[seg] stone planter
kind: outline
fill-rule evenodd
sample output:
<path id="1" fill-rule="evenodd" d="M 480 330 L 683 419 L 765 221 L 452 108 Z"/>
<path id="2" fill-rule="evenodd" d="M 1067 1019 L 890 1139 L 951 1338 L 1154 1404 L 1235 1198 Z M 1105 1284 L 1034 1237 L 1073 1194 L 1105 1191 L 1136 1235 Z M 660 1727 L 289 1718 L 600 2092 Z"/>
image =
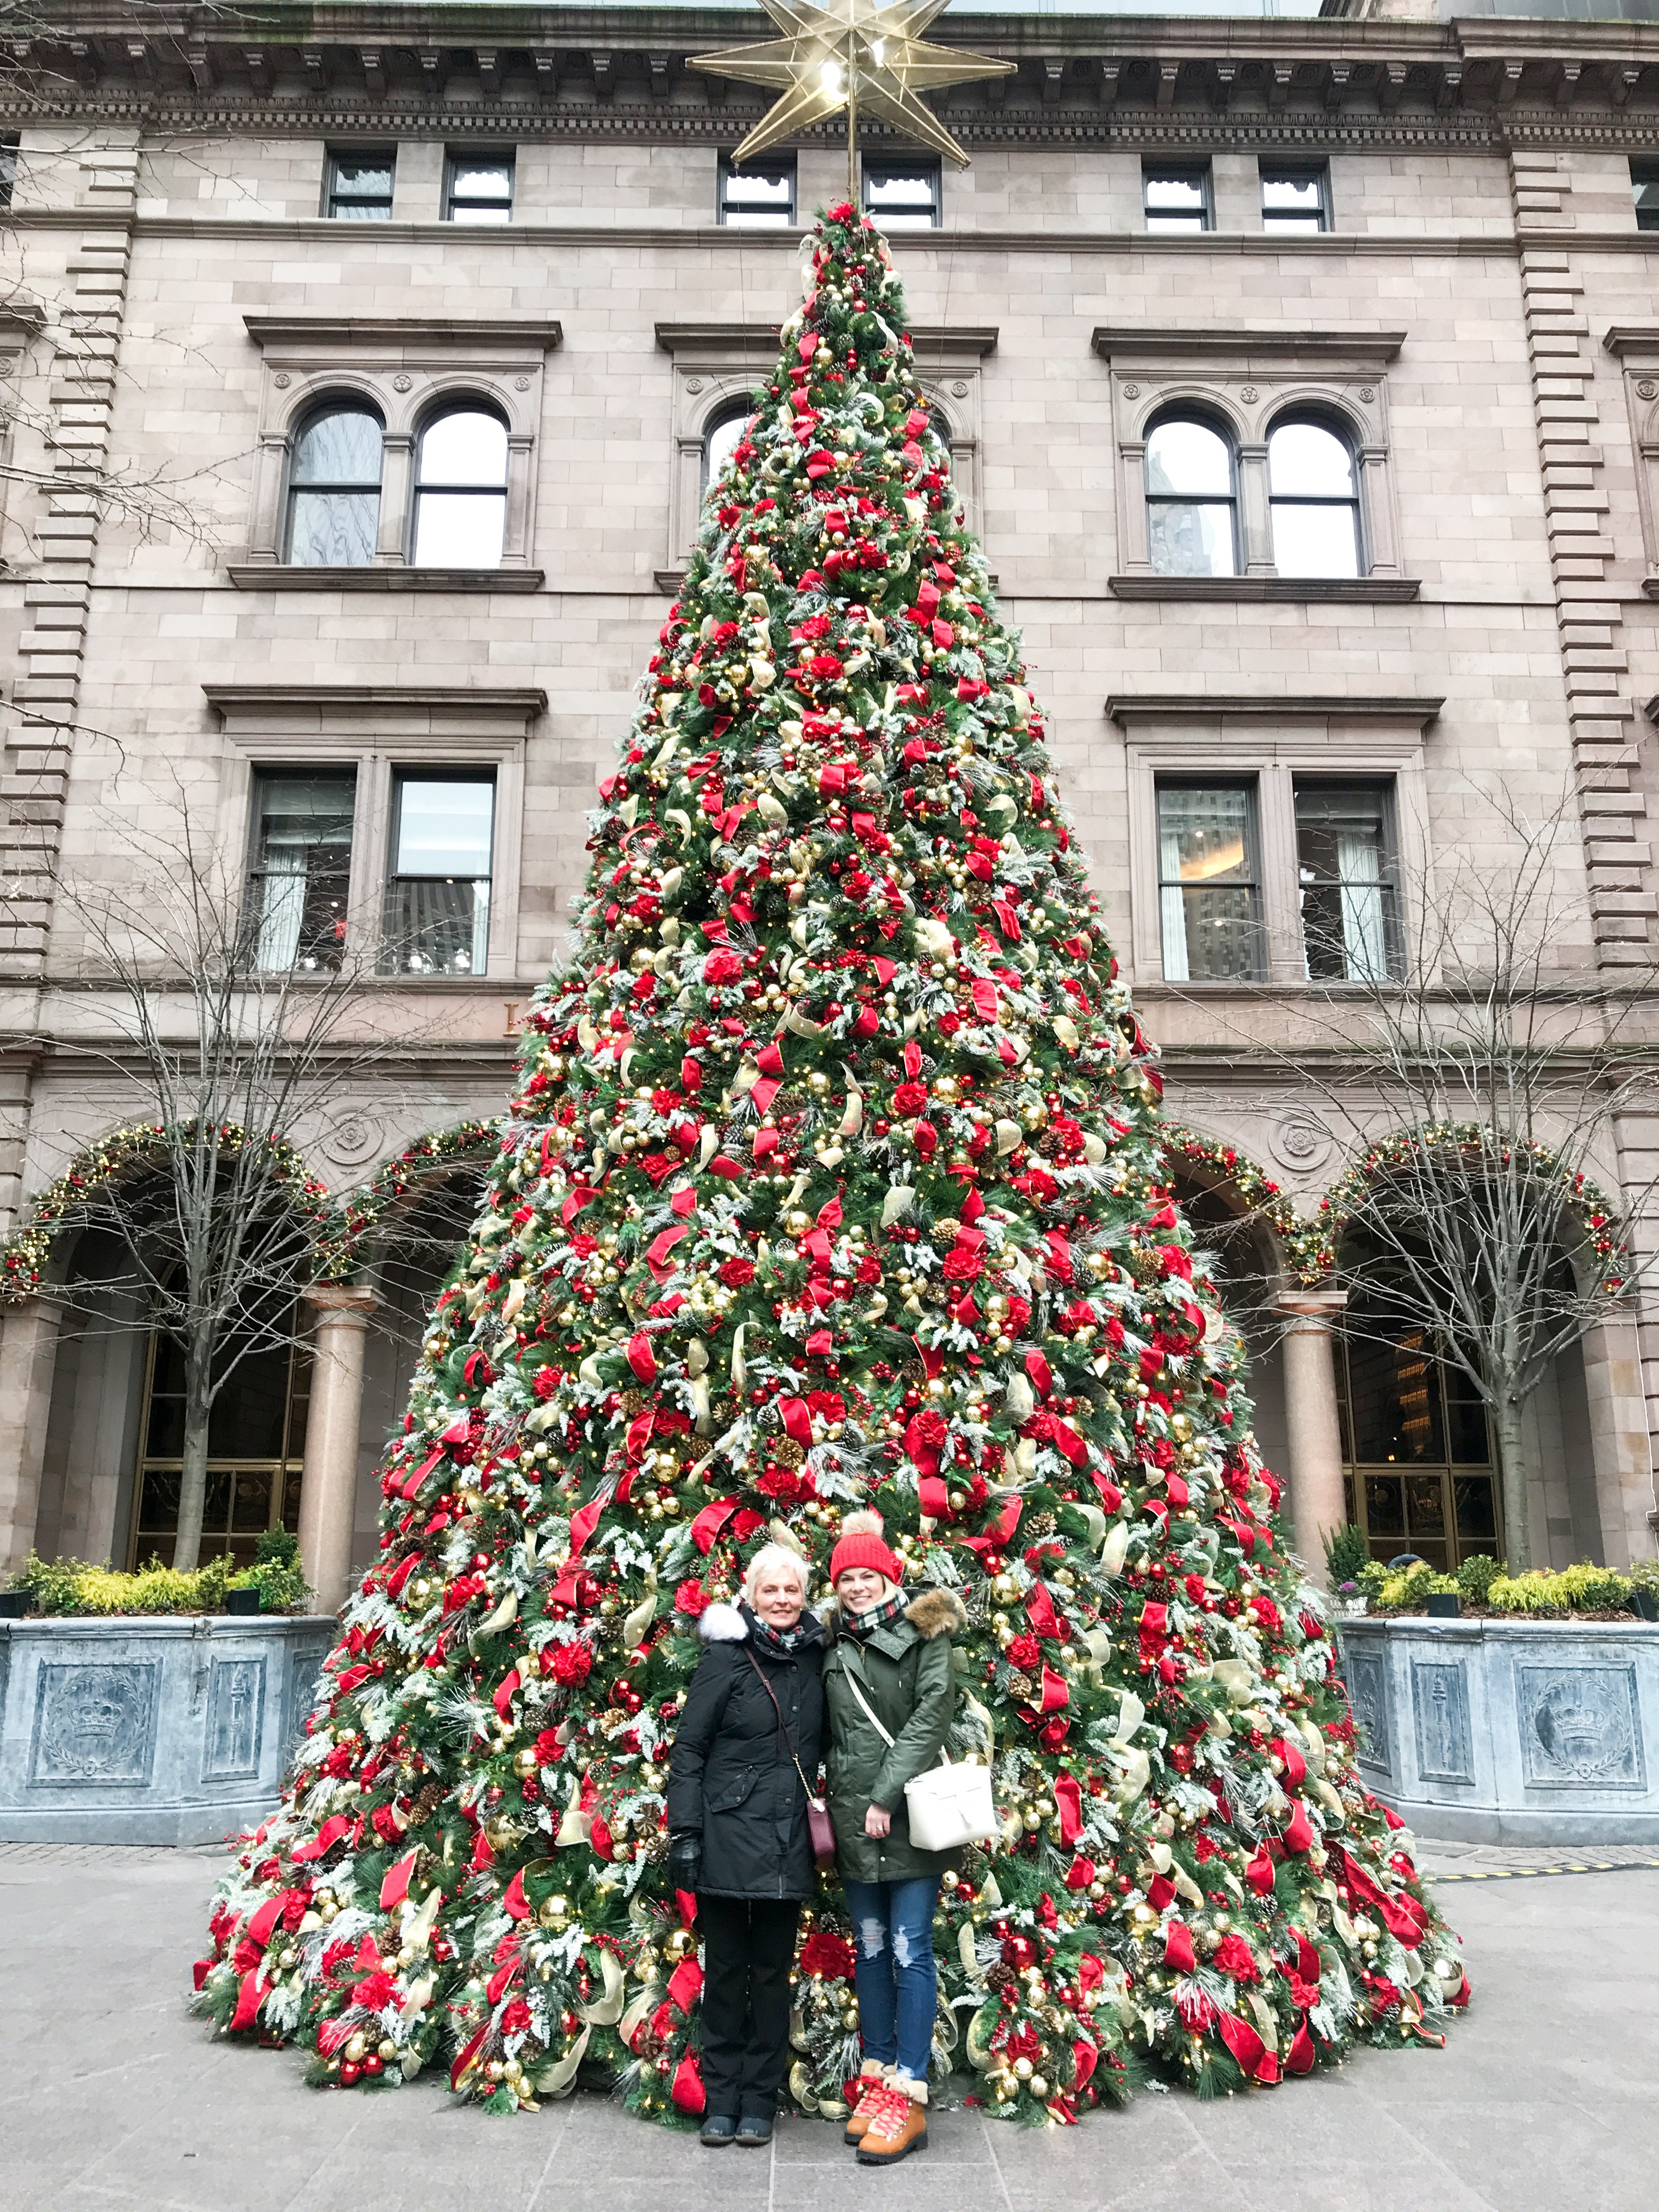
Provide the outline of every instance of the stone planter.
<path id="1" fill-rule="evenodd" d="M 1530 1845 L 1659 1844 L 1659 1627 L 1643 1623 L 1412 1619 L 1340 1620 L 1337 1625 L 1346 1678 L 1362 1739 L 1359 1769 L 1365 1784 L 1421 1837 Z"/>
<path id="2" fill-rule="evenodd" d="M 264 1616 L 0 1620 L 0 1840 L 185 1845 L 217 1841 L 261 1819 L 275 1804 L 290 1749 L 311 1708 L 313 1685 L 337 1630 L 331 1617 Z"/>

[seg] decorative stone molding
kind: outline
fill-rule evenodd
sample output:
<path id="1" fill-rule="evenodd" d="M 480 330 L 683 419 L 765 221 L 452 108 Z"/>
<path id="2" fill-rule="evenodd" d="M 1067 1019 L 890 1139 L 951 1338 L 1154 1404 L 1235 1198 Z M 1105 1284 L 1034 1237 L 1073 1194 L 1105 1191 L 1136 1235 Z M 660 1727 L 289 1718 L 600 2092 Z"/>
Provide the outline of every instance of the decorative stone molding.
<path id="1" fill-rule="evenodd" d="M 657 324 L 656 343 L 672 358 L 673 383 L 666 566 L 656 575 L 659 589 L 675 589 L 695 542 L 702 506 L 705 443 L 712 427 L 744 404 L 776 365 L 778 325 L 714 323 Z M 950 435 L 953 478 L 973 529 L 978 531 L 981 365 L 997 349 L 997 329 L 921 327 L 913 330 L 913 359 L 927 401 L 943 419 Z"/>
<path id="2" fill-rule="evenodd" d="M 1093 350 L 1109 364 L 1118 480 L 1119 570 L 1110 586 L 1118 597 L 1234 599 L 1415 598 L 1419 586 L 1401 573 L 1396 502 L 1389 469 L 1387 368 L 1398 356 L 1407 335 L 1400 331 L 1267 330 L 1209 327 L 1098 327 L 1092 334 Z M 1235 458 L 1242 574 L 1228 579 L 1169 578 L 1153 570 L 1148 545 L 1145 456 L 1147 436 L 1160 416 L 1188 410 L 1210 419 L 1228 440 Z M 1364 574 L 1340 583 L 1279 576 L 1273 560 L 1268 497 L 1267 440 L 1275 422 L 1289 413 L 1326 416 L 1345 434 L 1354 458 Z"/>
<path id="3" fill-rule="evenodd" d="M 416 569 L 410 559 L 416 445 L 424 424 L 447 406 L 475 398 L 506 422 L 508 448 L 504 541 L 500 571 L 475 571 L 475 589 L 500 588 L 490 581 L 502 571 L 521 574 L 520 589 L 537 589 L 542 575 L 531 567 L 538 444 L 545 356 L 562 343 L 557 320 L 298 317 L 251 314 L 243 318 L 250 339 L 261 349 L 263 373 L 246 560 L 231 566 L 231 580 L 243 588 L 281 567 L 285 588 L 454 588 L 453 569 Z M 288 568 L 283 559 L 288 465 L 295 437 L 320 404 L 334 398 L 363 402 L 378 412 L 385 428 L 377 545 L 373 563 L 356 569 Z"/>
<path id="4" fill-rule="evenodd" d="M 525 754 L 531 726 L 547 709 L 548 694 L 539 687 L 465 688 L 414 685 L 310 686 L 206 684 L 204 694 L 221 719 L 228 750 L 221 787 L 217 850 L 246 850 L 253 775 L 258 766 L 350 764 L 357 772 L 346 938 L 347 948 L 378 943 L 383 890 L 386 878 L 393 771 L 402 767 L 491 769 L 496 779 L 489 945 L 485 976 L 494 984 L 517 975 Z M 376 988 L 406 988 L 424 980 L 381 976 Z"/>
<path id="5" fill-rule="evenodd" d="M 1158 889 L 1156 787 L 1158 775 L 1218 775 L 1256 783 L 1267 987 L 1277 990 L 1306 984 L 1297 883 L 1294 781 L 1297 775 L 1389 780 L 1395 791 L 1395 829 L 1403 885 L 1425 890 L 1431 879 L 1424 735 L 1444 702 L 1438 697 L 1206 694 L 1119 695 L 1108 700 L 1105 711 L 1125 733 L 1127 781 L 1131 916 L 1128 965 L 1134 983 L 1156 986 L 1164 981 Z M 1188 983 L 1182 989 L 1199 993 L 1221 987 Z"/>
<path id="6" fill-rule="evenodd" d="M 1632 1621 L 1407 1619 L 1343 1620 L 1339 1626 L 1345 1674 L 1361 1733 L 1360 1764 L 1370 1785 L 1420 1836 L 1473 1841 L 1602 1845 L 1659 1842 L 1659 1629 Z"/>
<path id="7" fill-rule="evenodd" d="M 335 1631 L 335 1622 L 318 1615 L 269 1617 L 52 1619 L 0 1622 L 0 1841 L 191 1845 L 210 1843 L 258 1822 L 275 1802 L 283 1771 L 310 1708 L 313 1684 Z"/>

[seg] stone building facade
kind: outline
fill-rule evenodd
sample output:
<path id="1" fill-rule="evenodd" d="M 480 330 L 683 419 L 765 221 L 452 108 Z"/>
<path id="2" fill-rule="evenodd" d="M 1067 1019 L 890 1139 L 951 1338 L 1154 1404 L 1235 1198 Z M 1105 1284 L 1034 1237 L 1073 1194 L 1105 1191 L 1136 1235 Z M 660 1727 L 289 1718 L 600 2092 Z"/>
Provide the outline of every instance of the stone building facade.
<path id="1" fill-rule="evenodd" d="M 841 190 L 845 158 L 826 135 L 745 185 L 724 161 L 760 102 L 685 61 L 762 29 L 742 10 L 272 4 L 255 39 L 200 14 L 66 4 L 14 49 L 0 358 L 8 416 L 0 580 L 6 900 L 0 963 L 0 1225 L 143 1101 L 112 1064 L 92 1079 L 70 1045 L 97 1007 L 63 880 L 118 881 L 181 806 L 243 878 L 269 959 L 398 929 L 395 969 L 364 988 L 408 1050 L 327 1126 L 292 1133 L 331 1189 L 357 1186 L 424 1135 L 501 1109 L 525 1003 L 560 948 L 584 865 L 585 817 L 687 553 L 707 463 L 797 297 L 799 222 Z M 1186 1158 L 1180 1177 L 1218 1220 L 1254 1163 L 1307 1214 L 1349 1165 L 1343 1141 L 1283 1071 L 1285 1039 L 1319 1044 L 1308 933 L 1322 891 L 1342 958 L 1379 959 L 1450 859 L 1493 836 L 1482 781 L 1524 811 L 1570 791 L 1580 831 L 1566 864 L 1581 927 L 1563 965 L 1645 989 L 1659 909 L 1646 820 L 1659 679 L 1659 243 L 1643 198 L 1659 157 L 1659 25 L 1407 18 L 1395 8 L 1300 20 L 963 15 L 941 34 L 1018 61 L 1016 77 L 946 98 L 973 166 L 941 173 L 894 142 L 870 141 L 864 190 L 890 222 L 931 397 L 1010 621 L 1019 626 L 1112 932 L 1165 1061 L 1170 1118 L 1243 1163 L 1237 1177 Z M 1236 1266 L 1252 1297 L 1263 1443 L 1288 1475 L 1304 1542 L 1353 1500 L 1381 1553 L 1492 1548 L 1484 1425 L 1410 1346 L 1360 1358 L 1260 1219 Z M 47 1284 L 0 1319 L 0 1549 L 131 1558 L 165 1535 L 168 1354 L 137 1328 L 89 1329 Z M 261 1518 L 296 1522 L 329 1597 L 374 1545 L 375 1455 L 398 1410 L 434 1261 L 403 1252 L 409 1210 L 392 1209 L 362 1285 L 314 1300 L 316 1354 L 265 1377 L 216 1458 L 216 1528 L 245 1548 Z M 1534 1542 L 1543 1558 L 1651 1554 L 1659 1341 L 1621 1307 L 1540 1391 L 1532 1424 Z M 158 527 L 85 495 L 88 465 L 170 479 L 192 526 Z M 1646 1180 L 1656 1132 L 1627 1123 L 1601 1166 L 1612 1189 Z"/>

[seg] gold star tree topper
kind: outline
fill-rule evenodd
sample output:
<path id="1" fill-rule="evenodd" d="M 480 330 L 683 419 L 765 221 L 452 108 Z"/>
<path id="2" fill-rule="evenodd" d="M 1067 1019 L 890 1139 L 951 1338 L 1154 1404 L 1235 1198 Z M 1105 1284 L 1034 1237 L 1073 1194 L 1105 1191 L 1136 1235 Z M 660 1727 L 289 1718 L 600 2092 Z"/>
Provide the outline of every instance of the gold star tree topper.
<path id="1" fill-rule="evenodd" d="M 846 108 L 850 195 L 856 203 L 856 123 L 861 112 L 872 114 L 965 167 L 969 159 L 956 138 L 939 121 L 919 94 L 1012 73 L 1015 64 L 927 42 L 921 35 L 942 12 L 948 1 L 873 0 L 760 0 L 761 6 L 787 35 L 772 40 L 686 58 L 693 67 L 780 90 L 782 95 L 736 149 L 732 158 L 738 165 Z"/>

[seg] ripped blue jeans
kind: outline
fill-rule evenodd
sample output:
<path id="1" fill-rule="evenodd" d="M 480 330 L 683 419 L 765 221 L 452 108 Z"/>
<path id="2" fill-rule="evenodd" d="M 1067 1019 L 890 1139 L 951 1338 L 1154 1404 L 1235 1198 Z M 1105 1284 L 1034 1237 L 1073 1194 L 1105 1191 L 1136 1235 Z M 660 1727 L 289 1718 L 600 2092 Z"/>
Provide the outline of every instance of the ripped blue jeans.
<path id="1" fill-rule="evenodd" d="M 937 2002 L 937 1980 L 932 1923 L 939 1887 L 937 1877 L 884 1883 L 843 1882 L 844 1895 L 854 1927 L 856 1952 L 856 1984 L 865 2060 L 897 2065 L 900 2074 L 918 2081 L 926 2080 Z"/>

